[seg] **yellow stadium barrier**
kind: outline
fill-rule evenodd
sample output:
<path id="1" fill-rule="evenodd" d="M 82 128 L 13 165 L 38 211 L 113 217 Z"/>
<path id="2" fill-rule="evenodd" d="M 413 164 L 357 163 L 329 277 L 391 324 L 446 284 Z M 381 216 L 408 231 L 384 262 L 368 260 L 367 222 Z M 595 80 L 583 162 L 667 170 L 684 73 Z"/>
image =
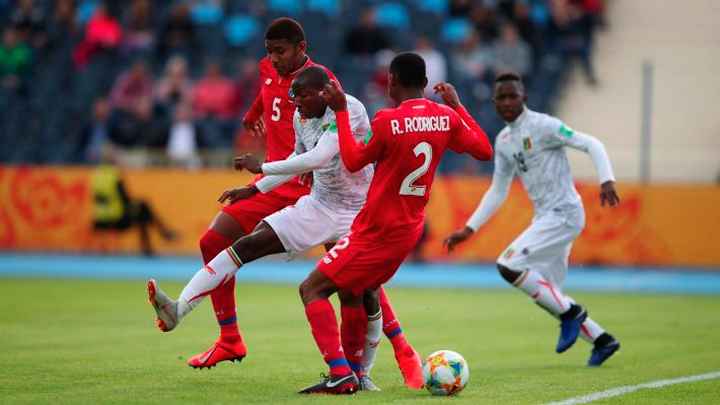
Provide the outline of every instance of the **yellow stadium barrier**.
<path id="1" fill-rule="evenodd" d="M 720 267 L 720 239 L 717 228 L 720 223 L 720 187 L 709 185 L 618 185 L 623 203 L 616 209 L 600 208 L 597 185 L 581 183 L 578 188 L 586 206 L 587 226 L 575 244 L 571 258 L 572 264 L 699 266 Z M 36 251 L 138 253 L 139 249 L 136 232 L 95 232 L 92 228 L 92 212 L 91 169 L 74 167 L 0 167 L 0 249 L 8 251 Z M 130 195 L 147 200 L 159 216 L 181 234 L 180 240 L 166 242 L 153 233 L 152 240 L 159 254 L 198 255 L 197 241 L 221 206 L 215 201 L 226 188 L 245 184 L 252 178 L 248 174 L 229 171 L 192 171 L 161 169 L 125 170 L 123 176 Z M 530 223 L 532 212 L 530 203 L 519 184 L 514 184 L 506 202 L 498 214 L 467 243 L 450 257 L 443 249 L 442 240 L 449 232 L 463 225 L 489 185 L 489 180 L 482 178 L 438 178 L 433 186 L 431 201 L 427 210 L 430 232 L 422 253 L 429 260 L 492 261 Z"/>

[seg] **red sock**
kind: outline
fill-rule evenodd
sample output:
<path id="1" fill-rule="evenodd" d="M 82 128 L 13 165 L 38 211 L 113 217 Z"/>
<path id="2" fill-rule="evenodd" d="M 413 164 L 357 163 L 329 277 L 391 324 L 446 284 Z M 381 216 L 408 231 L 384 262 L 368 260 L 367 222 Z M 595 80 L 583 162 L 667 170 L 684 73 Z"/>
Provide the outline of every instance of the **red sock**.
<path id="1" fill-rule="evenodd" d="M 385 291 L 382 286 L 379 291 L 379 300 L 382 312 L 383 322 L 383 331 L 386 336 L 391 342 L 395 351 L 406 347 L 408 344 L 393 310 Z"/>
<path id="2" fill-rule="evenodd" d="M 214 290 L 210 294 L 216 318 L 220 327 L 220 338 L 223 340 L 233 340 L 241 337 L 237 324 L 235 296 L 235 279 L 234 277 Z M 200 245 L 204 263 L 206 264 L 227 247 L 231 245 L 233 241 L 217 232 L 209 228 L 200 240 Z"/>
<path id="3" fill-rule="evenodd" d="M 342 346 L 347 360 L 352 370 L 358 372 L 362 370 L 361 362 L 365 345 L 368 322 L 367 316 L 363 306 L 355 307 L 341 306 L 341 317 L 342 321 L 341 328 L 341 336 Z"/>
<path id="4" fill-rule="evenodd" d="M 328 299 L 319 299 L 309 303 L 305 307 L 306 316 L 310 324 L 313 336 L 319 349 L 330 369 L 331 375 L 345 375 L 351 372 L 348 362 L 345 357 L 340 341 L 340 335 L 338 329 L 335 312 L 331 304 Z"/>

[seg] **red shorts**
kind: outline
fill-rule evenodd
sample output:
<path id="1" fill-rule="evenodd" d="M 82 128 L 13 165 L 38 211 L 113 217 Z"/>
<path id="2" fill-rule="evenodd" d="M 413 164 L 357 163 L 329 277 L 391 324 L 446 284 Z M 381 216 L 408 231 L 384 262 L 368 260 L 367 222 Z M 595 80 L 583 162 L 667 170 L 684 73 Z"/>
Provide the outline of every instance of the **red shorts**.
<path id="1" fill-rule="evenodd" d="M 392 241 L 382 240 L 369 240 L 352 234 L 339 240 L 333 248 L 318 262 L 317 269 L 332 281 L 339 289 L 351 291 L 355 295 L 361 295 L 365 290 L 376 289 L 390 280 L 407 256 L 412 252 L 423 232 L 409 232 L 409 236 Z"/>
<path id="2" fill-rule="evenodd" d="M 306 186 L 301 185 L 295 181 L 291 181 L 267 193 L 257 193 L 253 197 L 235 202 L 235 203 L 223 207 L 222 211 L 231 216 L 240 224 L 245 234 L 249 234 L 264 218 L 288 206 L 294 205 L 299 198 L 309 193 L 310 189 Z"/>

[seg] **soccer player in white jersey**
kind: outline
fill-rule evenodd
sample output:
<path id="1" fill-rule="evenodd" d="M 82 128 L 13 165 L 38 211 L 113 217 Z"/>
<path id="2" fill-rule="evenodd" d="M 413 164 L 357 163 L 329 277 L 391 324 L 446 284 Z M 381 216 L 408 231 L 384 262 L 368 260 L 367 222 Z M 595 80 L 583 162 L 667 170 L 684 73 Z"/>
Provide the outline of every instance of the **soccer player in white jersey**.
<path id="1" fill-rule="evenodd" d="M 603 144 L 594 137 L 572 130 L 557 118 L 530 110 L 525 106 L 526 94 L 520 76 L 507 72 L 496 79 L 493 99 L 497 112 L 508 125 L 497 135 L 495 147 L 495 167 L 491 185 L 478 207 L 463 228 L 450 235 L 444 242 L 450 251 L 473 234 L 494 214 L 504 201 L 514 176 L 519 177 L 533 204 L 535 213 L 531 225 L 498 257 L 497 268 L 504 279 L 528 295 L 539 305 L 561 321 L 561 330 L 556 349 L 559 354 L 570 348 L 580 335 L 594 345 L 587 365 L 599 366 L 620 348 L 619 342 L 588 316 L 587 310 L 561 291 L 568 267 L 568 259 L 572 244 L 584 227 L 585 217 L 582 202 L 574 186 L 569 164 L 564 147 L 570 147 L 589 154 L 599 175 L 601 204 L 613 207 L 619 203 L 612 168 Z"/>
<path id="2" fill-rule="evenodd" d="M 354 173 L 347 171 L 340 158 L 335 114 L 318 93 L 329 80 L 327 73 L 319 67 L 310 67 L 299 73 L 292 86 L 297 109 L 294 119 L 296 142 L 295 152 L 285 160 L 262 164 L 249 154 L 235 159 L 235 167 L 269 175 L 257 182 L 253 192 L 267 192 L 300 174 L 313 172 L 313 182 L 310 194 L 300 198 L 295 205 L 287 207 L 263 219 L 253 232 L 239 239 L 209 262 L 203 269 L 199 270 L 185 287 L 177 300 L 173 300 L 161 291 L 154 280 L 149 280 L 148 289 L 150 301 L 156 311 L 158 326 L 164 331 L 170 331 L 212 291 L 235 274 L 241 266 L 266 255 L 285 252 L 292 254 L 305 251 L 313 247 L 337 241 L 347 234 L 356 215 L 364 205 L 374 169 L 372 164 Z M 347 360 L 351 365 L 361 364 L 359 372 L 361 389 L 377 390 L 367 374 L 372 366 L 375 350 L 368 356 L 365 331 L 368 321 L 363 308 L 363 297 L 348 296 L 341 297 L 343 324 L 352 324 L 351 329 L 342 331 Z M 351 126 L 354 135 L 360 140 L 366 137 L 371 126 L 364 105 L 354 97 L 347 95 Z M 228 191 L 221 196 L 220 201 L 248 198 L 248 186 Z M 353 318 L 347 323 L 346 315 Z"/>

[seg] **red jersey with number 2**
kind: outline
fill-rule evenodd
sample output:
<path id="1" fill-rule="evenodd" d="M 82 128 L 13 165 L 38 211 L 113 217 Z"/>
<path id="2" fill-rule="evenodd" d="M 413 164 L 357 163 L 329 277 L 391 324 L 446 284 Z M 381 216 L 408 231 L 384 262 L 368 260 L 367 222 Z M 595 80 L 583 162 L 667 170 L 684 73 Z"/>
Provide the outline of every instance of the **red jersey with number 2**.
<path id="1" fill-rule="evenodd" d="M 266 162 L 283 160 L 295 150 L 295 137 L 293 125 L 293 117 L 296 107 L 290 98 L 289 93 L 293 80 L 300 71 L 311 66 L 320 66 L 326 71 L 330 78 L 337 81 L 333 73 L 325 67 L 315 63 L 308 57 L 307 61 L 301 68 L 287 76 L 279 76 L 268 57 L 264 57 L 258 64 L 260 79 L 260 92 L 244 119 L 254 122 L 262 116 L 266 134 Z"/>
<path id="2" fill-rule="evenodd" d="M 372 133 L 366 145 L 350 144 L 351 138 L 341 136 L 341 155 L 346 166 L 351 171 L 376 161 L 375 173 L 368 194 L 366 203 L 357 216 L 352 226 L 352 236 L 364 239 L 393 240 L 414 237 L 416 233 L 421 231 L 435 173 L 444 151 L 448 148 L 459 153 L 468 153 L 478 160 L 490 160 L 492 156 L 492 147 L 485 133 L 461 105 L 454 109 L 423 98 L 405 100 L 397 108 L 380 110 L 375 116 L 371 125 Z"/>

